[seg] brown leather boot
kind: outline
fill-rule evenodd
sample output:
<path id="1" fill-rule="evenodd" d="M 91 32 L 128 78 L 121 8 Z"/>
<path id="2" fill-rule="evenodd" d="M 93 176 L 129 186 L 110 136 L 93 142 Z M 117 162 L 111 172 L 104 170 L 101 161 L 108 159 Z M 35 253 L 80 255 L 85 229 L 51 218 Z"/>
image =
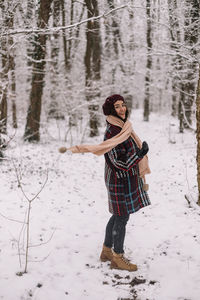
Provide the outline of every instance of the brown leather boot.
<path id="1" fill-rule="evenodd" d="M 110 268 L 112 269 L 116 269 L 125 270 L 132 272 L 133 271 L 137 271 L 137 265 L 130 263 L 130 261 L 126 258 L 124 256 L 122 252 L 122 254 L 118 254 L 114 252 L 113 253 L 113 258 L 111 262 Z"/>
<path id="2" fill-rule="evenodd" d="M 103 248 L 100 256 L 100 259 L 102 262 L 111 261 L 113 257 L 113 253 L 111 248 L 109 248 L 104 245 L 103 244 Z"/>

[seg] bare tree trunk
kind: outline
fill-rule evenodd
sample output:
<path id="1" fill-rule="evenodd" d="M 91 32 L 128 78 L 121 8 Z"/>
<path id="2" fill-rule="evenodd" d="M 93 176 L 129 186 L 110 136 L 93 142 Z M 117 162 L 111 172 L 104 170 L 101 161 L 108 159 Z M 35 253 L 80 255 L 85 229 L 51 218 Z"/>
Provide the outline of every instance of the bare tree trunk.
<path id="1" fill-rule="evenodd" d="M 50 118 L 63 119 L 64 117 L 62 113 L 60 105 L 57 99 L 58 91 L 57 87 L 58 85 L 58 77 L 59 73 L 58 66 L 59 46 L 59 34 L 57 33 L 53 33 L 51 37 L 51 61 L 50 65 L 51 65 L 50 73 L 51 87 L 50 96 L 51 100 L 49 109 L 48 114 L 48 118 Z M 53 3 L 53 27 L 58 27 L 60 24 L 60 11 L 61 5 L 60 0 L 54 0 Z"/>
<path id="2" fill-rule="evenodd" d="M 111 25 L 111 29 L 113 37 L 113 42 L 114 52 L 117 57 L 119 53 L 119 47 L 118 42 L 120 39 L 120 34 L 119 25 L 117 21 L 116 23 L 116 17 L 114 16 L 110 16 L 111 22 L 112 20 Z M 114 0 L 107 0 L 108 2 L 109 9 L 111 10 L 115 8 L 113 1 Z"/>
<path id="3" fill-rule="evenodd" d="M 68 64 L 67 57 L 67 48 L 66 33 L 64 29 L 63 32 L 63 50 L 64 54 L 65 68 Z M 66 26 L 66 20 L 65 22 L 66 17 L 65 12 L 65 0 L 61 0 L 61 4 L 62 20 L 62 25 L 63 27 Z"/>
<path id="4" fill-rule="evenodd" d="M 178 105 L 178 110 L 179 126 L 179 132 L 182 133 L 184 132 L 184 117 L 182 103 L 184 103 L 184 93 L 182 92 L 181 91 Z M 181 83 L 180 87 L 183 88 Z"/>
<path id="5" fill-rule="evenodd" d="M 2 133 L 6 133 L 7 131 L 7 98 L 8 78 L 8 67 L 7 48 L 7 41 L 5 37 L 4 36 L 1 40 L 0 48 L 1 52 L 2 70 L 0 74 L 0 134 Z M 5 19 L 6 18 L 5 11 L 5 3 L 3 0 L 0 4 L 1 11 L 2 17 L 3 15 Z M 4 30 L 8 29 L 7 28 L 7 20 L 3 19 Z"/>
<path id="6" fill-rule="evenodd" d="M 114 14 L 115 15 L 111 15 L 107 21 L 106 30 L 106 38 L 105 36 L 106 42 L 106 47 L 107 57 L 115 61 L 113 62 L 111 73 L 112 71 L 112 85 L 114 86 L 115 82 L 115 78 L 117 69 L 119 66 L 123 73 L 125 73 L 125 71 L 122 62 L 117 62 L 119 57 L 119 53 L 121 49 L 123 54 L 124 50 L 124 47 L 122 42 L 120 30 L 120 26 L 118 20 L 116 20 L 116 15 Z M 114 0 L 107 0 L 109 9 L 111 10 L 115 8 Z M 114 49 L 114 52 L 111 50 Z"/>
<path id="7" fill-rule="evenodd" d="M 67 61 L 67 65 L 68 69 L 71 69 L 71 61 L 70 61 L 72 49 L 72 30 L 70 30 L 69 33 L 68 49 L 67 58 L 68 58 Z M 70 24 L 73 24 L 74 16 L 74 2 L 76 1 L 72 0 L 71 1 L 70 17 Z"/>
<path id="8" fill-rule="evenodd" d="M 169 16 L 170 28 L 171 42 L 171 46 L 170 44 L 171 49 L 177 52 L 178 48 L 177 47 L 177 43 L 180 43 L 181 39 L 180 37 L 180 33 L 179 22 L 177 14 L 177 0 L 168 0 L 168 6 Z M 177 91 L 178 81 L 176 76 L 176 72 L 178 72 L 176 63 L 177 59 L 176 55 L 172 60 L 172 66 L 174 70 L 175 68 L 175 77 L 173 73 L 172 76 L 172 113 L 170 114 L 175 117 L 178 112 L 178 116 L 179 116 L 182 110 L 179 109 L 181 109 L 181 105 L 180 103 L 178 107 L 178 98 L 179 92 Z"/>
<path id="9" fill-rule="evenodd" d="M 2 58 L 2 67 L 0 87 L 0 133 L 6 134 L 7 132 L 7 99 L 8 81 L 8 63 L 7 50 L 7 46 L 6 42 L 3 37 L 1 42 Z"/>
<path id="10" fill-rule="evenodd" d="M 43 88 L 44 84 L 45 68 L 45 63 L 46 41 L 46 34 L 35 34 L 34 53 L 34 59 L 33 66 L 31 87 L 30 98 L 30 104 L 28 109 L 26 125 L 25 130 L 24 139 L 30 141 L 28 142 L 35 141 L 40 141 L 39 127 L 40 129 L 40 122 L 41 108 Z M 38 18 L 38 28 L 44 29 L 47 26 L 50 14 L 50 9 L 52 0 L 41 0 L 40 3 Z"/>
<path id="11" fill-rule="evenodd" d="M 179 122 L 179 132 L 182 133 L 184 132 L 184 113 L 183 108 L 184 108 L 183 104 L 185 101 L 185 92 L 184 94 L 185 84 L 183 79 L 184 67 L 185 62 L 179 53 L 182 51 L 180 45 L 184 43 L 181 37 L 180 21 L 180 17 L 178 14 L 178 9 L 179 9 L 178 5 L 177 0 L 168 0 L 168 5 L 170 25 L 171 43 L 171 48 L 176 54 L 172 60 L 172 71 L 173 69 L 172 78 L 172 116 L 178 116 Z M 177 74 L 181 74 L 179 79 Z"/>
<path id="12" fill-rule="evenodd" d="M 151 33 L 152 35 L 151 22 L 151 4 L 150 0 L 146 0 L 146 6 L 147 24 L 147 60 L 146 67 L 145 86 L 145 93 L 144 106 L 144 110 L 143 115 L 144 121 L 149 121 L 150 107 L 150 83 L 151 79 L 150 78 L 151 74 L 152 60 L 151 54 L 152 46 L 152 38 Z"/>
<path id="13" fill-rule="evenodd" d="M 79 37 L 80 31 L 80 26 L 76 27 L 78 28 L 74 28 L 68 31 L 67 31 L 63 29 L 62 33 L 63 43 L 63 47 L 64 59 L 65 67 L 66 75 L 65 73 L 66 81 L 70 83 L 71 77 L 71 68 L 73 64 L 73 60 L 75 55 L 76 55 L 76 50 L 78 47 L 80 41 Z M 69 115 L 69 127 L 78 125 L 77 124 L 77 113 L 78 112 L 74 111 Z M 63 28 L 66 24 L 66 16 L 65 11 L 66 13 L 65 4 L 65 0 L 61 0 L 62 22 L 62 24 Z M 74 19 L 75 12 L 74 11 L 75 0 L 71 0 L 70 17 L 70 24 L 72 24 L 75 22 Z M 82 8 L 77 22 L 81 22 L 82 19 L 84 14 L 85 7 L 85 3 L 83 2 L 78 4 L 82 4 Z M 69 83 L 67 87 L 68 94 L 72 93 L 71 92 L 71 87 Z M 75 39 L 74 40 L 71 38 L 75 37 Z M 66 32 L 67 34 L 68 32 L 67 37 L 66 36 Z"/>
<path id="14" fill-rule="evenodd" d="M 12 102 L 12 120 L 13 128 L 17 128 L 17 121 L 16 102 L 16 87 L 15 68 L 15 63 L 13 50 L 10 50 L 9 53 L 9 67 L 8 67 L 11 73 L 11 79 L 10 77 L 11 83 L 11 93 L 10 97 Z M 14 14 L 13 12 L 10 16 L 9 28 L 12 28 L 13 30 L 14 18 Z M 11 36 L 10 35 L 8 40 L 10 49 L 12 49 L 13 43 L 14 45 L 13 37 Z"/>
<path id="15" fill-rule="evenodd" d="M 65 67 L 68 75 L 71 69 L 72 60 L 76 52 L 79 42 L 80 26 L 79 26 L 75 29 L 71 29 L 69 32 L 69 41 L 67 41 L 66 36 L 66 32 L 63 28 L 63 45 L 64 57 Z M 66 22 L 65 7 L 65 1 L 63 0 L 61 0 L 62 21 L 62 27 L 66 26 Z M 74 22 L 74 5 L 76 1 L 75 0 L 71 0 L 70 19 L 70 24 L 73 24 Z M 84 3 L 81 4 L 83 4 L 79 18 L 78 22 L 81 22 L 84 13 L 85 7 Z M 76 38 L 74 42 L 72 44 L 72 37 L 74 37 Z M 75 51 L 71 51 L 74 49 L 75 49 Z"/>
<path id="16" fill-rule="evenodd" d="M 29 89 L 30 89 L 31 75 L 31 71 L 30 71 L 32 66 L 34 53 L 33 55 L 34 47 L 34 34 L 30 34 L 27 38 L 27 58 L 27 65 L 29 70 L 27 78 L 27 81 L 29 85 Z M 34 23 L 34 7 L 35 5 L 34 0 L 27 0 L 27 8 L 25 16 L 25 20 L 24 20 L 26 29 L 27 28 L 31 28 L 33 23 Z"/>
<path id="17" fill-rule="evenodd" d="M 81 26 L 79 26 L 76 28 L 75 35 L 75 40 L 73 45 L 73 49 L 77 49 L 78 46 L 80 42 L 79 36 L 80 34 L 80 30 Z M 83 1 L 82 9 L 79 16 L 78 20 L 79 24 L 83 18 L 83 17 L 85 10 L 85 5 Z M 76 51 L 68 51 L 69 54 L 70 52 L 70 61 L 72 62 L 73 59 L 75 55 Z M 72 23 L 74 18 L 72 14 L 71 15 L 71 25 Z M 71 0 L 73 1 L 75 0 Z"/>
<path id="18" fill-rule="evenodd" d="M 7 132 L 7 85 L 3 87 L 0 86 L 0 94 L 1 98 L 0 109 L 0 133 L 6 134 Z M 6 79 L 6 77 L 3 78 Z"/>
<path id="19" fill-rule="evenodd" d="M 69 38 L 69 46 L 66 37 L 66 32 L 67 31 L 63 30 L 63 42 L 64 58 L 65 66 L 67 73 L 70 68 L 70 62 L 71 46 L 72 42 Z M 65 7 L 65 1 L 63 0 L 61 0 L 62 18 L 62 25 L 63 27 L 66 26 L 66 22 Z M 70 13 L 71 25 L 73 21 L 74 1 L 75 0 L 71 0 L 71 6 Z M 72 31 L 70 31 L 70 37 L 72 33 Z"/>
<path id="20" fill-rule="evenodd" d="M 97 99 L 100 97 L 100 91 L 99 87 L 101 64 L 101 45 L 100 26 L 98 21 L 88 21 L 87 24 L 86 35 L 87 41 L 85 57 L 85 61 L 86 79 L 85 83 L 86 87 L 86 98 L 88 102 L 95 101 L 96 99 L 96 103 L 90 104 L 88 106 L 90 118 L 90 136 L 97 136 L 99 131 L 98 132 L 98 127 L 99 123 L 97 114 L 99 107 Z M 96 0 L 85 0 L 87 8 L 88 14 L 88 18 L 99 15 L 98 4 Z"/>
<path id="21" fill-rule="evenodd" d="M 10 63 L 11 65 L 10 64 L 11 74 L 11 91 L 12 107 L 12 120 L 13 128 L 17 129 L 16 128 L 18 127 L 17 122 L 17 116 L 16 99 L 16 86 L 15 69 L 15 63 L 14 58 L 12 55 Z"/>
<path id="22" fill-rule="evenodd" d="M 0 50 L 1 48 L 2 66 L 2 71 L 0 75 L 1 80 L 0 87 L 0 133 L 7 134 L 7 110 L 8 110 L 7 106 L 9 79 L 9 71 L 11 71 L 11 80 L 12 108 L 15 103 L 15 91 L 14 60 L 14 55 L 12 51 L 13 39 L 10 35 L 9 37 L 1 37 L 1 43 Z M 14 16 L 15 6 L 13 7 L 12 3 L 2 1 L 0 4 L 1 11 L 3 18 L 3 24 L 4 30 L 8 30 L 13 28 Z M 16 125 L 16 108 L 14 106 L 13 115 L 15 121 L 14 128 Z"/>
<path id="23" fill-rule="evenodd" d="M 129 28 L 130 32 L 128 45 L 129 49 L 129 57 L 125 60 L 131 63 L 125 63 L 124 66 L 121 66 L 121 69 L 125 76 L 125 78 L 129 78 L 132 81 L 135 71 L 135 65 L 134 67 L 135 61 L 133 65 L 132 62 L 132 57 L 134 57 L 136 48 L 135 46 L 134 25 L 135 20 L 134 15 L 134 11 L 133 9 L 129 11 Z M 127 80 L 128 84 L 124 85 L 123 91 L 123 95 L 126 101 L 129 113 L 131 114 L 133 103 L 133 95 L 130 87 L 132 83 L 132 82 L 128 81 Z M 119 37 L 120 44 L 122 47 L 123 53 L 124 51 L 124 47 L 121 38 L 121 33 L 119 30 L 119 34 L 120 38 Z M 131 6 L 134 7 L 134 0 L 131 0 L 130 3 Z"/>
<path id="24" fill-rule="evenodd" d="M 72 64 L 71 57 L 72 40 L 70 38 L 72 37 L 72 33 L 73 29 L 71 29 L 69 33 L 69 41 L 67 41 L 66 36 L 66 32 L 67 31 L 63 30 L 63 45 L 64 55 L 64 59 L 66 74 L 66 78 L 68 77 L 69 79 L 70 75 L 71 69 Z M 71 129 L 71 126 L 76 126 L 77 124 L 76 112 L 73 113 L 69 115 L 69 126 Z M 66 20 L 65 22 L 66 17 L 65 12 L 65 1 L 63 0 L 61 0 L 62 16 L 62 24 L 63 28 L 66 24 Z M 73 24 L 74 12 L 74 0 L 71 0 L 70 20 L 70 24 Z M 70 89 L 70 88 L 71 87 L 67 88 Z"/>
<path id="25" fill-rule="evenodd" d="M 185 34 L 184 39 L 187 46 L 191 47 L 190 53 L 192 57 L 196 55 L 196 50 L 194 46 L 197 44 L 199 38 L 200 14 L 200 4 L 198 0 L 186 0 L 185 24 Z M 185 117 L 186 119 L 184 123 L 184 128 L 189 128 L 189 126 L 192 122 L 191 117 L 192 111 L 192 107 L 195 100 L 194 94 L 195 96 L 196 83 L 197 69 L 198 67 L 196 62 L 186 62 L 186 69 L 187 71 L 185 75 L 184 82 L 184 100 L 182 103 L 184 107 Z"/>
<path id="26" fill-rule="evenodd" d="M 199 66 L 199 77 L 197 89 L 196 104 L 196 120 L 197 128 L 196 132 L 197 144 L 197 159 L 196 157 L 197 163 L 197 174 L 198 192 L 198 205 L 200 205 L 200 64 Z"/>

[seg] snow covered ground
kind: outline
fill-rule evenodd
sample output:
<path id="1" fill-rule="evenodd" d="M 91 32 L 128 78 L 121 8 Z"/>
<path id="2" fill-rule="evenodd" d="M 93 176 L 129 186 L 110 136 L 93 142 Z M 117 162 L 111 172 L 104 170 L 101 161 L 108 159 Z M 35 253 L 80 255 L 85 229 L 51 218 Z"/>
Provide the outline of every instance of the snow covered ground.
<path id="1" fill-rule="evenodd" d="M 125 244 L 126 254 L 133 262 L 138 264 L 139 270 L 133 273 L 109 269 L 109 263 L 100 263 L 99 258 L 103 242 L 105 226 L 109 217 L 107 206 L 107 193 L 104 183 L 104 158 L 95 156 L 91 154 L 75 154 L 71 156 L 64 154 L 59 154 L 57 148 L 63 144 L 56 142 L 43 143 L 32 145 L 24 143 L 16 137 L 6 151 L 7 160 L 0 164 L 0 299 L 9 300 L 45 300 L 67 299 L 74 300 L 86 299 L 95 300 L 117 300 L 121 299 L 150 300 L 200 300 L 200 209 L 195 203 L 197 196 L 195 152 L 196 148 L 195 133 L 189 132 L 179 135 L 177 122 L 168 116 L 152 115 L 149 123 L 142 122 L 142 111 L 135 111 L 131 117 L 135 131 L 140 137 L 148 142 L 150 148 L 149 157 L 152 174 L 147 177 L 150 188 L 149 194 L 151 199 L 152 205 L 132 215 L 127 226 L 127 234 Z M 18 171 L 18 175 L 26 195 L 30 200 L 38 192 L 45 180 L 48 168 L 48 181 L 41 193 L 32 203 L 30 226 L 30 239 L 31 246 L 29 254 L 28 273 L 20 277 L 15 274 L 24 270 L 24 252 L 21 248 L 21 268 L 19 262 L 19 247 L 25 247 L 26 238 L 23 224 L 15 221 L 21 221 L 25 219 L 28 203 L 17 183 L 15 167 Z M 186 200 L 185 195 L 191 201 L 190 206 Z"/>

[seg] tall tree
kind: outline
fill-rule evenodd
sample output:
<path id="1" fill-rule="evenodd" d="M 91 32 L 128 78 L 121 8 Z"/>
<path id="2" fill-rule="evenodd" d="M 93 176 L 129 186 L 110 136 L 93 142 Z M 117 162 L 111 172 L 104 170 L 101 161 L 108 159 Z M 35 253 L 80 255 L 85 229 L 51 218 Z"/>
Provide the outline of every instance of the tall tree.
<path id="1" fill-rule="evenodd" d="M 144 107 L 144 111 L 143 115 L 144 121 L 149 121 L 150 107 L 150 83 L 151 79 L 150 78 L 151 74 L 152 60 L 151 54 L 152 48 L 152 37 L 151 18 L 151 2 L 150 0 L 146 0 L 146 6 L 147 24 L 147 31 L 146 35 L 147 47 L 147 60 L 146 67 L 145 86 L 145 92 Z"/>
<path id="2" fill-rule="evenodd" d="M 7 133 L 7 117 L 8 103 L 7 105 L 8 97 L 10 96 L 12 103 L 13 127 L 17 127 L 16 113 L 15 92 L 15 69 L 13 40 L 12 36 L 8 35 L 1 38 L 1 44 L 0 48 L 2 61 L 1 59 L 2 69 L 0 75 L 1 80 L 0 87 L 0 133 Z M 16 9 L 16 2 L 11 2 L 1 1 L 0 6 L 2 17 L 1 32 L 6 31 L 13 29 L 14 18 L 14 14 Z M 9 72 L 10 74 L 11 87 L 11 91 L 9 95 Z"/>
<path id="3" fill-rule="evenodd" d="M 68 39 L 67 36 L 66 31 L 67 30 L 63 29 L 63 36 L 62 34 L 63 40 L 63 47 L 65 68 L 67 75 L 71 70 L 71 69 L 73 61 L 72 61 L 75 55 L 77 47 L 78 47 L 79 43 L 80 26 L 79 26 L 74 29 L 68 30 Z M 65 0 L 61 0 L 62 21 L 62 26 L 65 27 L 66 25 L 66 5 Z M 75 22 L 74 18 L 75 14 L 75 0 L 71 0 L 70 13 L 70 25 L 71 25 Z M 82 20 L 85 8 L 85 3 L 78 3 L 83 5 L 82 6 L 78 20 L 78 24 Z"/>
<path id="4" fill-rule="evenodd" d="M 91 20 L 87 22 L 86 33 L 87 45 L 86 43 L 85 64 L 85 70 L 86 74 L 85 76 L 86 94 L 86 98 L 88 102 L 93 102 L 88 105 L 90 120 L 89 119 L 90 129 L 90 137 L 98 135 L 98 125 L 99 125 L 97 113 L 99 108 L 98 101 L 99 96 L 100 98 L 100 89 L 99 85 L 100 83 L 101 61 L 101 45 L 100 26 L 99 21 Z M 88 18 L 94 17 L 99 15 L 98 4 L 97 0 L 84 0 L 87 8 L 87 14 Z"/>
<path id="5" fill-rule="evenodd" d="M 35 24 L 34 15 L 35 9 L 35 5 L 34 0 L 27 0 L 27 6 L 25 15 L 23 16 L 25 27 L 26 29 L 32 28 L 33 24 Z M 33 54 L 34 48 L 34 34 L 29 34 L 27 38 L 27 45 L 26 49 L 27 53 L 27 66 L 30 71 L 32 66 L 34 53 Z M 28 72 L 27 81 L 30 86 L 31 78 L 31 72 Z"/>
<path id="6" fill-rule="evenodd" d="M 199 16 L 200 11 L 199 2 L 196 0 L 186 0 L 183 7 L 181 3 L 176 0 L 168 0 L 169 15 L 171 39 L 171 48 L 174 54 L 172 60 L 173 71 L 172 78 L 172 87 L 173 91 L 172 98 L 172 114 L 176 115 L 176 108 L 178 108 L 179 127 L 179 131 L 183 132 L 185 127 L 189 127 L 191 123 L 191 119 L 192 107 L 194 103 L 194 98 L 196 85 L 197 71 L 196 55 L 199 36 Z M 181 13 L 181 7 L 182 9 L 184 13 Z"/>
<path id="7" fill-rule="evenodd" d="M 196 133 L 197 143 L 197 174 L 198 192 L 198 205 L 200 205 L 200 64 L 199 67 L 199 77 L 197 89 L 196 104 L 196 119 L 197 129 Z"/>
<path id="8" fill-rule="evenodd" d="M 73 94 L 73 85 L 72 74 L 71 74 L 74 63 L 74 58 L 77 54 L 77 50 L 79 46 L 80 40 L 81 42 L 80 35 L 81 26 L 78 26 L 69 30 L 63 29 L 62 33 L 63 45 L 64 64 L 65 68 L 65 72 L 64 76 L 66 84 L 66 93 L 67 97 L 71 98 Z M 83 17 L 85 9 L 85 2 L 78 2 L 74 0 L 70 0 L 70 6 L 69 13 L 70 25 L 71 25 L 77 22 L 80 23 Z M 69 109 L 69 123 L 68 121 L 69 131 L 72 126 L 76 126 L 78 118 L 80 118 L 80 112 L 77 112 L 77 110 L 71 110 L 70 104 L 68 101 L 67 105 Z M 62 26 L 65 27 L 66 25 L 66 4 L 65 0 L 61 0 L 62 22 Z"/>
<path id="9" fill-rule="evenodd" d="M 69 37 L 68 42 L 66 36 L 66 32 L 67 31 L 63 30 L 63 43 L 64 57 L 65 67 L 67 72 L 70 71 L 71 65 L 71 61 L 70 61 L 72 49 L 72 37 L 73 29 L 69 30 Z M 65 26 L 66 24 L 65 5 L 65 1 L 63 0 L 61 0 L 62 10 L 62 26 Z M 73 0 L 71 0 L 70 15 L 70 22 L 71 26 L 73 24 L 74 16 L 74 7 L 75 1 Z"/>
<path id="10" fill-rule="evenodd" d="M 45 71 L 45 63 L 46 43 L 47 35 L 40 33 L 35 34 L 34 49 L 34 60 L 32 66 L 32 76 L 30 96 L 30 103 L 28 109 L 26 124 L 25 128 L 24 139 L 30 141 L 40 141 L 39 127 L 40 129 L 40 120 L 42 99 Z M 41 29 L 45 29 L 48 23 L 49 18 L 50 14 L 50 11 L 52 0 L 41 0 L 38 4 L 38 14 L 37 19 L 38 17 L 37 26 Z"/>
<path id="11" fill-rule="evenodd" d="M 11 79 L 11 92 L 12 108 L 12 122 L 13 128 L 17 128 L 18 127 L 17 122 L 17 115 L 16 98 L 16 83 L 15 68 L 15 64 L 14 55 L 11 55 L 10 58 L 10 63 Z"/>
<path id="12" fill-rule="evenodd" d="M 182 50 L 180 45 L 184 43 L 182 39 L 180 17 L 178 13 L 179 9 L 178 5 L 177 0 L 168 0 L 169 19 L 170 27 L 170 36 L 171 40 L 170 42 L 170 46 L 174 54 L 172 60 L 171 59 L 172 68 L 171 72 L 172 80 L 172 116 L 176 116 L 178 112 L 179 126 L 179 131 L 183 133 L 184 127 L 184 118 L 182 104 L 184 96 L 184 93 L 181 92 L 182 86 L 182 81 L 178 75 L 177 77 L 177 74 L 181 74 L 183 73 L 183 69 L 184 61 L 181 55 Z"/>
<path id="13" fill-rule="evenodd" d="M 56 32 L 51 35 L 50 43 L 51 41 L 51 52 L 50 73 L 50 78 L 51 84 L 50 89 L 50 105 L 48 113 L 48 117 L 50 118 L 54 118 L 58 119 L 63 117 L 61 111 L 57 96 L 58 92 L 57 85 L 58 87 L 58 76 L 59 72 L 58 67 L 59 45 L 59 33 Z M 60 0 L 54 0 L 53 3 L 53 27 L 58 27 L 60 24 L 60 10 L 61 6 L 60 4 Z"/>
<path id="14" fill-rule="evenodd" d="M 123 55 L 124 53 L 124 48 L 121 36 L 121 27 L 119 22 L 119 18 L 117 13 L 112 13 L 105 21 L 105 53 L 106 61 L 105 59 L 106 64 L 108 64 L 111 71 L 110 72 L 112 77 L 111 80 L 111 93 L 114 93 L 113 88 L 115 91 L 116 77 L 116 73 L 119 68 L 123 75 L 125 72 L 123 65 L 122 60 L 120 60 L 120 54 Z M 115 5 L 114 0 L 107 0 L 107 2 L 109 10 L 111 10 L 115 9 Z"/>
<path id="15" fill-rule="evenodd" d="M 1 40 L 0 50 L 1 52 L 1 65 L 2 67 L 0 75 L 0 133 L 6 133 L 7 129 L 7 99 L 8 79 L 8 63 L 7 46 L 8 46 L 6 37 L 2 37 Z M 1 32 L 5 31 L 8 29 L 7 25 L 8 21 L 8 14 L 6 14 L 5 0 L 0 3 L 1 14 L 3 15 L 1 27 Z"/>
<path id="16" fill-rule="evenodd" d="M 9 52 L 9 62 L 10 80 L 10 96 L 12 104 L 12 122 L 13 128 L 17 128 L 17 121 L 16 102 L 16 87 L 15 68 L 15 53 L 14 46 L 13 48 L 14 43 L 12 35 L 8 39 L 10 51 Z M 14 11 L 12 10 L 11 14 L 10 12 L 10 17 L 9 28 L 13 29 L 14 21 Z"/>
<path id="17" fill-rule="evenodd" d="M 185 44 L 189 51 L 190 59 L 186 61 L 185 66 L 186 71 L 182 83 L 182 103 L 184 111 L 185 119 L 184 126 L 187 128 L 191 124 L 192 120 L 191 121 L 192 107 L 194 103 L 196 85 L 197 71 L 198 65 L 195 57 L 197 53 L 197 49 L 196 47 L 199 39 L 200 17 L 200 5 L 199 0 L 186 0 L 185 5 L 186 3 L 185 12 L 184 37 Z"/>
<path id="18" fill-rule="evenodd" d="M 168 0 L 169 21 L 170 25 L 170 37 L 171 39 L 170 46 L 173 52 L 177 52 L 180 44 L 181 43 L 180 28 L 179 19 L 177 13 L 177 0 Z M 178 55 L 174 55 L 172 59 L 172 110 L 172 116 L 176 117 L 178 105 L 177 107 L 178 100 L 178 96 L 179 94 L 177 90 L 178 80 L 177 76 L 178 70 L 178 64 L 176 63 L 178 59 Z M 180 120 L 180 115 L 179 118 Z"/>

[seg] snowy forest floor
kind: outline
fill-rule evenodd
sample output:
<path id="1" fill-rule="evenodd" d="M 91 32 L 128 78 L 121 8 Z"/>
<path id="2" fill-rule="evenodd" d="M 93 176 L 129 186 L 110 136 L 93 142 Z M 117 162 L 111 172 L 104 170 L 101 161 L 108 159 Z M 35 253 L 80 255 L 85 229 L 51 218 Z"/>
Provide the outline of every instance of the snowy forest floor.
<path id="1" fill-rule="evenodd" d="M 107 193 L 104 183 L 104 157 L 97 157 L 91 154 L 76 155 L 59 154 L 57 149 L 64 143 L 53 142 L 34 144 L 24 143 L 16 136 L 5 152 L 7 159 L 0 164 L 0 238 L 0 299 L 7 300 L 45 300 L 67 299 L 74 300 L 86 299 L 95 300 L 117 300 L 121 299 L 150 300 L 200 300 L 200 209 L 195 203 L 197 199 L 196 166 L 195 156 L 196 152 L 195 134 L 189 131 L 179 134 L 177 121 L 166 116 L 151 115 L 149 123 L 142 122 L 142 111 L 135 111 L 131 117 L 135 131 L 141 138 L 149 143 L 150 150 L 149 157 L 152 174 L 148 175 L 147 180 L 150 186 L 149 194 L 152 205 L 141 210 L 137 213 L 132 215 L 127 225 L 127 233 L 125 243 L 126 256 L 138 265 L 138 271 L 133 273 L 109 269 L 109 263 L 100 263 L 99 258 L 104 238 L 105 226 L 110 215 L 107 206 Z M 19 176 L 25 192 L 28 197 L 33 197 L 41 187 L 46 177 L 46 173 L 48 168 L 48 181 L 41 193 L 32 203 L 30 226 L 30 234 L 31 246 L 29 256 L 28 273 L 20 277 L 15 274 L 24 269 L 24 250 L 21 256 L 21 268 L 19 262 L 18 248 L 25 243 L 25 228 L 22 224 L 12 220 L 24 221 L 28 204 L 18 184 L 14 164 L 20 172 Z M 89 139 L 85 142 L 93 143 L 102 139 L 102 134 L 97 140 Z M 191 205 L 186 201 L 185 194 L 190 199 Z"/>

